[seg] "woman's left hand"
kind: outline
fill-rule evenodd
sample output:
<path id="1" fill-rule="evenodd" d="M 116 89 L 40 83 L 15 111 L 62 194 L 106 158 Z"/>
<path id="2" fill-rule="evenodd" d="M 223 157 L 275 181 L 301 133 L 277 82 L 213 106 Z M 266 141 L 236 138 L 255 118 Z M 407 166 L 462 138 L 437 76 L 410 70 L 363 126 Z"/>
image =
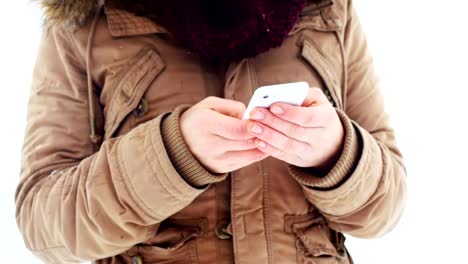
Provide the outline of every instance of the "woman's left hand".
<path id="1" fill-rule="evenodd" d="M 320 88 L 310 88 L 307 96 L 302 106 L 295 106 L 283 103 L 277 103 L 272 105 L 269 109 L 261 108 L 256 108 L 251 114 L 251 120 L 248 125 L 248 129 L 252 135 L 256 136 L 256 144 L 259 150 L 273 157 L 299 167 L 314 167 L 323 170 L 328 170 L 332 168 L 341 154 L 344 140 L 344 130 L 339 117 L 335 109 L 327 99 Z"/>

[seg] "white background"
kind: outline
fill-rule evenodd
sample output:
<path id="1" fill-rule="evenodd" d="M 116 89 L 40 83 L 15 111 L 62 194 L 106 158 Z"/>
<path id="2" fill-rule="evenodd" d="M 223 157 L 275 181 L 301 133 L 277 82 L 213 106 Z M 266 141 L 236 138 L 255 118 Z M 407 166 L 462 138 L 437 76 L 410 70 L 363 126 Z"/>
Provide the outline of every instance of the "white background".
<path id="1" fill-rule="evenodd" d="M 357 7 L 376 61 L 376 67 L 386 99 L 386 106 L 398 134 L 399 144 L 406 158 L 408 174 L 409 198 L 404 216 L 394 231 L 382 238 L 371 240 L 348 239 L 347 244 L 357 264 L 432 263 L 466 263 L 467 240 L 468 182 L 467 102 L 468 88 L 468 4 L 462 0 L 396 0 L 388 1 L 356 0 Z M 1 91 L 0 114 L 1 118 L 0 139 L 0 263 L 40 263 L 25 248 L 15 222 L 14 209 L 14 194 L 19 175 L 20 152 L 25 124 L 26 107 L 31 79 L 31 73 L 40 34 L 41 20 L 38 6 L 22 1 L 3 1 L 0 10 L 0 81 Z"/>

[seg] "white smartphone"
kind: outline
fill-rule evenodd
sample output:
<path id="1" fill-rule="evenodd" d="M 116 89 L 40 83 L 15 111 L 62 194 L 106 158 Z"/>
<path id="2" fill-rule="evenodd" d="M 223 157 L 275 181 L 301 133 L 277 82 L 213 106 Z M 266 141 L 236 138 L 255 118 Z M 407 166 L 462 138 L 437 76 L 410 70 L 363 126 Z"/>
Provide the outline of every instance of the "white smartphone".
<path id="1" fill-rule="evenodd" d="M 290 83 L 267 86 L 259 87 L 254 93 L 243 116 L 243 119 L 246 120 L 250 118 L 250 114 L 253 109 L 258 107 L 269 108 L 272 104 L 280 102 L 294 105 L 299 106 L 303 103 L 308 93 L 309 87 L 308 82 L 293 82 L 295 83 Z"/>

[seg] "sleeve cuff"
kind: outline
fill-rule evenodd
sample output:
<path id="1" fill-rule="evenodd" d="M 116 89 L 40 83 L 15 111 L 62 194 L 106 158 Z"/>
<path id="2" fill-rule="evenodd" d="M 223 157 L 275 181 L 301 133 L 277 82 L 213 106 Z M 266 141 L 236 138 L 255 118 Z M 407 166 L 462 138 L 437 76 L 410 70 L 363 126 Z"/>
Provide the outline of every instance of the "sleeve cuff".
<path id="1" fill-rule="evenodd" d="M 352 173 L 356 165 L 359 160 L 361 149 L 358 138 L 351 121 L 347 115 L 342 111 L 337 109 L 337 113 L 341 121 L 345 131 L 345 139 L 342 153 L 337 162 L 327 175 L 323 177 L 315 173 L 309 168 L 303 168 L 292 165 L 289 165 L 289 170 L 292 176 L 300 183 L 306 186 L 319 189 L 332 189 L 337 187 L 343 183 Z"/>
<path id="2" fill-rule="evenodd" d="M 180 127 L 180 117 L 184 111 L 185 111 L 191 106 L 184 105 L 177 108 L 162 121 L 161 132 L 164 144 L 169 157 L 174 167 L 186 182 L 195 187 L 202 187 L 212 183 L 223 181 L 227 176 L 227 174 L 213 174 L 206 170 L 193 155 L 186 144 L 182 135 Z"/>

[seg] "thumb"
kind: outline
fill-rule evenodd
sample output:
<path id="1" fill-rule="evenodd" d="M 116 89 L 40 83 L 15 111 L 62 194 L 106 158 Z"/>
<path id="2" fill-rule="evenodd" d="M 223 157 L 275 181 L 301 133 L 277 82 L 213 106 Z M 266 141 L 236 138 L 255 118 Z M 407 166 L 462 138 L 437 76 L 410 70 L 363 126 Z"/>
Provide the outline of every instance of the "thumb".
<path id="1" fill-rule="evenodd" d="M 329 102 L 327 98 L 323 92 L 322 89 L 314 87 L 312 88 L 310 88 L 306 97 L 302 105 L 302 106 L 307 107 L 315 105 L 329 104 Z"/>
<path id="2" fill-rule="evenodd" d="M 246 110 L 246 106 L 242 103 L 237 101 L 211 96 L 203 100 L 201 105 L 212 110 L 222 114 L 225 115 L 241 119 L 243 114 Z"/>

